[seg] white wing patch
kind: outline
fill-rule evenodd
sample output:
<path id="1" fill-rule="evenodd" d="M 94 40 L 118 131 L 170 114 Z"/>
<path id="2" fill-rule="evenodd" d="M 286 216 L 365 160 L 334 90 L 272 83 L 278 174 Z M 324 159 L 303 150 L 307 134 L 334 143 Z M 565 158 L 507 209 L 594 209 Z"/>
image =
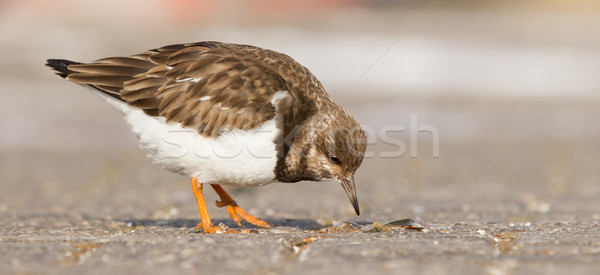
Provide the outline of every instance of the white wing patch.
<path id="1" fill-rule="evenodd" d="M 191 82 L 196 83 L 200 81 L 202 79 L 200 78 L 184 78 L 180 79 L 176 79 L 174 80 L 178 83 L 185 82 Z"/>
<path id="2" fill-rule="evenodd" d="M 289 93 L 288 91 L 277 91 L 271 98 L 271 104 L 276 107 L 277 107 L 277 103 L 282 99 L 291 95 Z"/>

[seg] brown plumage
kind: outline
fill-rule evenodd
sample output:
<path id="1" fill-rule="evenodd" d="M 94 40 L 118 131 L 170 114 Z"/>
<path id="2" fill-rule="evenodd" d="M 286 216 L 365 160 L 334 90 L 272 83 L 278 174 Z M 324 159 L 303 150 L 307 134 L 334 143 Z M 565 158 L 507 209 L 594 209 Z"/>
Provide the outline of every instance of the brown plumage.
<path id="1" fill-rule="evenodd" d="M 162 118 L 165 123 L 192 129 L 204 138 L 217 139 L 223 134 L 236 130 L 253 130 L 273 119 L 280 134 L 272 143 L 277 152 L 275 167 L 270 168 L 274 181 L 284 182 L 331 180 L 341 183 L 351 200 L 357 214 L 359 213 L 354 184 L 354 174 L 362 162 L 366 147 L 366 137 L 360 126 L 345 109 L 332 102 L 319 81 L 304 67 L 285 54 L 252 46 L 215 42 L 200 42 L 167 46 L 126 57 L 109 57 L 86 63 L 49 58 L 47 65 L 55 69 L 58 75 L 81 85 L 86 85 L 131 107 L 140 109 L 148 116 Z M 231 201 L 220 187 L 215 189 L 224 200 Z M 200 196 L 197 191 L 198 184 L 192 174 L 196 197 Z M 209 232 L 210 224 L 203 224 L 205 231 Z M 251 219 L 255 225 L 263 226 L 260 222 Z M 174 165 L 184 167 L 186 163 Z M 179 168 L 171 171 L 181 172 Z M 227 182 L 233 185 L 237 182 Z"/>
<path id="2" fill-rule="evenodd" d="M 100 59 L 86 64 L 68 64 L 69 73 L 66 78 L 77 83 L 92 86 L 108 94 L 117 95 L 131 106 L 143 109 L 145 113 L 154 116 L 164 116 L 168 122 L 182 123 L 185 127 L 195 128 L 200 135 L 213 137 L 218 135 L 220 129 L 238 129 L 249 130 L 274 117 L 275 109 L 270 103 L 271 96 L 278 91 L 289 91 L 296 102 L 306 102 L 308 97 L 329 99 L 321 85 L 306 69 L 286 55 L 257 47 L 216 42 L 201 42 L 167 46 L 126 57 L 113 57 Z M 290 125 L 299 123 L 314 112 L 316 106 L 295 103 L 285 116 L 293 117 L 293 120 L 286 120 L 286 130 L 290 131 Z"/>

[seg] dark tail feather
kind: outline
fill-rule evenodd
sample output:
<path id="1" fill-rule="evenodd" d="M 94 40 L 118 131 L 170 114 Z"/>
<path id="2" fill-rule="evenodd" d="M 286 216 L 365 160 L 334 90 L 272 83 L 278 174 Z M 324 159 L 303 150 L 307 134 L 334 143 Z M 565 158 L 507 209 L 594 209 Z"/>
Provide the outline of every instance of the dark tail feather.
<path id="1" fill-rule="evenodd" d="M 76 72 L 75 71 L 69 70 L 68 66 L 72 65 L 83 64 L 83 63 L 67 60 L 61 59 L 48 59 L 45 65 L 52 68 L 56 71 L 56 74 L 63 78 L 65 78 L 69 75 Z M 79 83 L 77 84 L 88 86 L 100 92 L 116 99 L 120 101 L 124 101 L 117 92 L 116 93 L 102 89 L 94 85 L 88 84 L 83 84 Z"/>
<path id="2" fill-rule="evenodd" d="M 82 63 L 61 59 L 48 59 L 46 65 L 47 66 L 53 68 L 56 72 L 56 74 L 64 78 L 66 78 L 69 74 L 74 73 L 74 72 L 68 69 L 69 64 L 70 65 L 77 64 L 82 64 Z"/>

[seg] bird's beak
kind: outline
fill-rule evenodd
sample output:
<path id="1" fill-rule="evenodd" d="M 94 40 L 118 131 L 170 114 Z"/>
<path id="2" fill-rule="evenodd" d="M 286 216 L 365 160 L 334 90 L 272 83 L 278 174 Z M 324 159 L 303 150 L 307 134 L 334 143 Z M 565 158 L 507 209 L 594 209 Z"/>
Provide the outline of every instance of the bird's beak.
<path id="1" fill-rule="evenodd" d="M 356 190 L 354 179 L 354 175 L 350 175 L 352 176 L 344 177 L 339 177 L 339 181 L 344 189 L 352 204 L 357 215 L 360 215 L 360 213 Z"/>

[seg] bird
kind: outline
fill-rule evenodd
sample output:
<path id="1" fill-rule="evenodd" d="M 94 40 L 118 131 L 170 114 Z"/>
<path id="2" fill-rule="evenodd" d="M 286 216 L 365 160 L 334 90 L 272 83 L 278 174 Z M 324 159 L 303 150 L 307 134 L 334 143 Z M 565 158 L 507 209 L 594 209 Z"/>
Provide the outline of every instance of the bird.
<path id="1" fill-rule="evenodd" d="M 149 158 L 164 169 L 190 177 L 201 220 L 196 226 L 197 232 L 223 233 L 226 229 L 212 223 L 207 209 L 203 191 L 204 184 L 209 184 L 221 199 L 215 205 L 225 208 L 236 224 L 242 228 L 242 220 L 257 227 L 272 228 L 271 224 L 245 212 L 221 186 L 248 187 L 261 186 L 277 182 L 322 181 L 339 183 L 345 191 L 357 215 L 360 213 L 354 176 L 363 161 L 367 145 L 366 133 L 347 110 L 333 102 L 321 83 L 310 71 L 286 54 L 254 46 L 212 41 L 170 45 L 127 56 L 102 58 L 88 63 L 84 63 L 61 59 L 47 59 L 46 65 L 52 68 L 58 76 L 87 88 L 120 111 Z"/>

